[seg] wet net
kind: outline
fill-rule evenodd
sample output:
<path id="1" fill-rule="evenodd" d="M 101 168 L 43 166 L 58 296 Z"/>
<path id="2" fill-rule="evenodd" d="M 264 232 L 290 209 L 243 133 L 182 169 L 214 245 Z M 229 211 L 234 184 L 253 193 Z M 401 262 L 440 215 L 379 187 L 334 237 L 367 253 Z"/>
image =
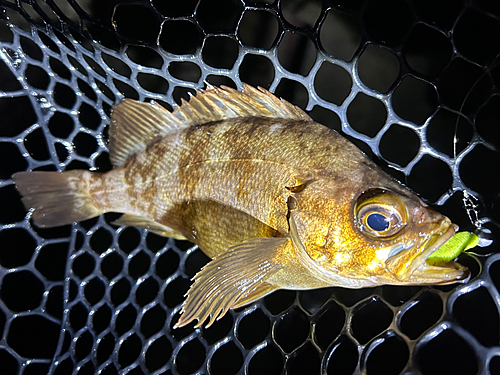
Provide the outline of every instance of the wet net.
<path id="1" fill-rule="evenodd" d="M 458 260 L 472 269 L 474 278 L 466 285 L 443 287 L 384 287 L 356 290 L 333 288 L 304 292 L 281 291 L 229 314 L 209 328 L 174 328 L 189 280 L 209 259 L 193 244 L 161 237 L 133 227 L 117 228 L 109 224 L 117 215 L 107 214 L 92 220 L 60 228 L 41 229 L 32 225 L 10 177 L 17 171 L 87 169 L 103 171 L 111 169 L 106 144 L 110 106 L 125 97 L 143 100 L 155 99 L 170 108 L 207 83 L 242 88 L 242 82 L 262 86 L 306 110 L 316 120 L 344 134 L 387 171 L 400 179 L 464 229 L 487 228 L 497 237 L 500 218 L 500 130 L 500 7 L 496 1 L 418 0 L 281 1 L 193 0 L 178 1 L 2 0 L 0 6 L 0 372 L 4 374 L 282 374 L 500 374 L 500 259 L 497 242 L 478 250 L 478 261 L 464 254 Z M 479 198 L 466 201 L 470 210 L 464 208 L 464 193 Z"/>

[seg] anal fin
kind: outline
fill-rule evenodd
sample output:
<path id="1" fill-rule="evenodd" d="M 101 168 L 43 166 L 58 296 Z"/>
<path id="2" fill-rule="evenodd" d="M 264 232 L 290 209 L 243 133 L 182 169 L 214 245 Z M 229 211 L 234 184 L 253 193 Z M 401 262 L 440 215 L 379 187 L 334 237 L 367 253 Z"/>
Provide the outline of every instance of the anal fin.
<path id="1" fill-rule="evenodd" d="M 233 247 L 210 262 L 199 272 L 194 276 L 194 281 L 189 290 L 182 309 L 182 314 L 174 328 L 181 327 L 188 324 L 194 320 L 198 320 L 197 327 L 210 317 L 207 328 L 226 314 L 229 309 L 247 304 L 280 287 L 272 286 L 270 290 L 266 285 L 266 280 L 281 269 L 281 264 L 277 263 L 278 255 L 289 244 L 290 238 L 258 238 L 247 241 Z"/>
<path id="2" fill-rule="evenodd" d="M 187 238 L 180 233 L 171 228 L 167 226 L 150 219 L 144 217 L 128 214 L 124 214 L 118 219 L 111 223 L 118 226 L 135 226 L 144 228 L 156 234 L 167 237 L 171 237 L 175 239 L 182 240 L 187 240 Z"/>

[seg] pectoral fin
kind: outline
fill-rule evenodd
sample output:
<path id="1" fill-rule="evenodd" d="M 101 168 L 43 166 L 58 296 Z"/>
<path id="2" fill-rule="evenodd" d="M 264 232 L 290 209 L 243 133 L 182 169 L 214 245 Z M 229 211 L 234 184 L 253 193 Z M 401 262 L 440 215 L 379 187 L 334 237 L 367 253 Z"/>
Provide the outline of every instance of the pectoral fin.
<path id="1" fill-rule="evenodd" d="M 249 304 L 271 293 L 276 290 L 281 289 L 277 286 L 265 282 L 255 286 L 255 287 L 244 294 L 237 299 L 234 304 L 233 309 L 239 308 Z"/>
<path id="2" fill-rule="evenodd" d="M 216 257 L 194 276 L 194 282 L 188 292 L 182 310 L 182 315 L 174 328 L 181 327 L 188 324 L 194 320 L 198 320 L 197 328 L 209 317 L 208 328 L 214 321 L 223 317 L 229 309 L 246 304 L 272 291 L 267 286 L 266 280 L 280 270 L 282 266 L 274 261 L 290 240 L 286 238 L 260 238 L 247 241 L 233 247 L 227 252 Z"/>
<path id="3" fill-rule="evenodd" d="M 159 235 L 169 237 L 180 240 L 186 240 L 186 238 L 180 233 L 169 227 L 147 218 L 139 216 L 127 214 L 124 214 L 118 219 L 111 223 L 118 226 L 134 226 L 141 227 L 147 229 L 152 232 Z"/>

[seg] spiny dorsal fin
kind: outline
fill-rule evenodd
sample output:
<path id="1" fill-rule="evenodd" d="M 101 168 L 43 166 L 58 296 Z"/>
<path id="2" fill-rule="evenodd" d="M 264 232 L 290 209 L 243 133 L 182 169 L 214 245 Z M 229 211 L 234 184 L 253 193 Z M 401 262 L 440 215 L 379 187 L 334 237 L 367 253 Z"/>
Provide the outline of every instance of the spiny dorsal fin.
<path id="1" fill-rule="evenodd" d="M 123 164 L 128 157 L 145 149 L 147 145 L 155 138 L 193 125 L 239 117 L 261 117 L 284 118 L 310 120 L 309 116 L 299 108 L 282 99 L 279 99 L 268 91 L 260 87 L 258 89 L 244 83 L 243 93 L 225 86 L 218 87 L 210 86 L 205 91 L 197 91 L 196 96 L 191 96 L 189 103 L 182 99 L 182 105 L 175 108 L 172 113 L 155 103 L 143 103 L 128 99 L 113 107 L 110 130 L 110 158 L 115 167 Z"/>
<path id="2" fill-rule="evenodd" d="M 174 109 L 173 114 L 180 120 L 189 122 L 189 125 L 221 120 L 229 118 L 244 117 L 261 117 L 284 118 L 310 120 L 309 116 L 299 108 L 282 99 L 278 98 L 268 91 L 260 87 L 256 88 L 246 84 L 244 84 L 243 92 L 224 86 L 218 87 L 210 86 L 204 91 L 197 91 L 197 95 L 192 97 L 189 102 L 183 101 L 181 106 Z"/>

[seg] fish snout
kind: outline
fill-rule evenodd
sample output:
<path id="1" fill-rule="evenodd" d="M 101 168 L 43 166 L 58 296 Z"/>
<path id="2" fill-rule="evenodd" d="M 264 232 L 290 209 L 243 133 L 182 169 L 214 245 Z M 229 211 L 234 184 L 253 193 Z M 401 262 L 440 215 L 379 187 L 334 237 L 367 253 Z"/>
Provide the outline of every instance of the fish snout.
<path id="1" fill-rule="evenodd" d="M 413 222 L 418 225 L 426 225 L 439 224 L 443 227 L 447 227 L 452 224 L 450 219 L 442 214 L 428 207 L 420 206 L 416 206 L 413 211 Z"/>

